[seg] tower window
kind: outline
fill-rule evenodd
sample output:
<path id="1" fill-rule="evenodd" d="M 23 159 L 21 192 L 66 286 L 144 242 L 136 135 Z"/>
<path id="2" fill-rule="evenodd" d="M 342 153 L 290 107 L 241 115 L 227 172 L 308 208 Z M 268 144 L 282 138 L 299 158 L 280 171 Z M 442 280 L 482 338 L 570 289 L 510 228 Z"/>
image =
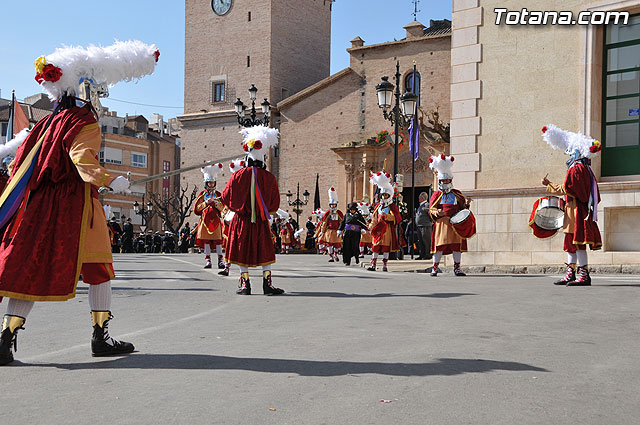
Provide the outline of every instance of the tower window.
<path id="1" fill-rule="evenodd" d="M 225 83 L 223 82 L 217 82 L 219 83 L 214 83 L 213 92 L 213 102 L 215 103 L 220 102 L 224 102 L 225 100 Z"/>
<path id="2" fill-rule="evenodd" d="M 252 15 L 251 17 L 251 11 L 249 11 L 248 14 L 248 22 L 251 22 Z"/>
<path id="3" fill-rule="evenodd" d="M 250 56 L 247 56 L 247 67 L 250 67 Z"/>

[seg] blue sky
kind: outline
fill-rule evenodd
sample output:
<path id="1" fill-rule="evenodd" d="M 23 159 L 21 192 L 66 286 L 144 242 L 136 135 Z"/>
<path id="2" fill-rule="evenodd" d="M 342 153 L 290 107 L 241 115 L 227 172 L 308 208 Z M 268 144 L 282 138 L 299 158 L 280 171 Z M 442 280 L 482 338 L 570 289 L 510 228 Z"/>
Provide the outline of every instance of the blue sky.
<path id="1" fill-rule="evenodd" d="M 114 39 L 124 40 L 134 38 L 156 45 L 162 53 L 155 74 L 142 79 L 138 84 L 121 83 L 110 90 L 110 98 L 102 102 L 120 115 L 161 113 L 167 118 L 182 114 L 184 80 L 184 2 L 180 0 L 113 0 L 106 2 L 67 0 L 54 3 L 42 0 L 12 1 L 1 5 L 3 41 L 0 45 L 0 89 L 2 98 L 10 98 L 12 88 L 19 99 L 42 91 L 35 81 L 33 60 L 41 55 L 50 53 L 61 45 L 111 44 Z M 336 0 L 333 6 L 332 33 L 331 72 L 336 72 L 348 66 L 349 60 L 345 49 L 351 46 L 348 41 L 359 35 L 368 45 L 405 37 L 403 26 L 412 21 L 413 4 L 412 0 Z M 418 20 L 427 26 L 430 19 L 451 18 L 451 0 L 420 0 Z M 121 102 L 117 100 L 157 106 L 144 106 Z M 96 4 L 106 5 L 99 9 Z M 70 24 L 63 24 L 63 19 Z"/>

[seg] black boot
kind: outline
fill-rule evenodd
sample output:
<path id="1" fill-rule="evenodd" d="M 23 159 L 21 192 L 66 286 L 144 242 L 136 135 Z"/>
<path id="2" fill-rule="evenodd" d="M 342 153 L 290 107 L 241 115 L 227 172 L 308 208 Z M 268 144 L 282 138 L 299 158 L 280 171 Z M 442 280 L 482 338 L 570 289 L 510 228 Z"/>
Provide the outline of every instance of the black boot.
<path id="1" fill-rule="evenodd" d="M 17 336 L 18 330 L 22 329 L 25 322 L 25 318 L 19 316 L 9 315 L 5 315 L 2 324 L 2 331 L 0 337 L 0 366 L 6 365 L 12 362 L 14 359 L 11 347 L 13 344 L 13 351 L 17 351 Z"/>
<path id="2" fill-rule="evenodd" d="M 251 295 L 251 289 L 249 277 L 249 273 L 241 273 L 241 275 L 238 288 L 239 288 L 236 292 L 236 294 L 243 295 Z"/>
<path id="3" fill-rule="evenodd" d="M 454 272 L 455 276 L 466 276 L 466 274 L 465 273 L 461 271 L 460 267 L 460 263 L 454 263 Z"/>
<path id="4" fill-rule="evenodd" d="M 218 271 L 218 275 L 227 276 L 229 276 L 229 272 L 230 264 L 226 263 L 224 269 L 219 272 Z"/>
<path id="5" fill-rule="evenodd" d="M 591 286 L 591 280 L 588 268 L 588 266 L 579 266 L 577 270 L 576 276 L 576 280 L 572 281 L 573 282 L 568 282 L 566 286 Z"/>
<path id="6" fill-rule="evenodd" d="M 564 278 L 554 282 L 554 285 L 567 285 L 567 284 L 576 280 L 575 265 L 576 264 L 571 264 L 567 263 L 567 272 Z"/>
<path id="7" fill-rule="evenodd" d="M 222 255 L 218 255 L 218 269 L 225 269 L 226 266 Z"/>
<path id="8" fill-rule="evenodd" d="M 110 311 L 96 311 L 92 310 L 91 313 L 92 318 L 93 332 L 91 344 L 92 354 L 95 357 L 118 355 L 132 353 L 136 348 L 132 344 L 127 342 L 117 340 L 111 337 L 108 332 L 108 323 L 113 317 Z"/>
<path id="9" fill-rule="evenodd" d="M 263 291 L 264 295 L 281 295 L 285 292 L 283 289 L 272 286 L 271 271 L 263 271 Z"/>

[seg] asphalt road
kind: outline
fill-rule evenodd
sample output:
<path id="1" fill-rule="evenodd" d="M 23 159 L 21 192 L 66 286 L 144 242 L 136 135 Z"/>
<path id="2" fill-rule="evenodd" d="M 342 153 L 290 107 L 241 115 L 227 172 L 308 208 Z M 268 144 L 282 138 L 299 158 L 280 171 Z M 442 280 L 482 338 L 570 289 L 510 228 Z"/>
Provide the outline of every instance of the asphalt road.
<path id="1" fill-rule="evenodd" d="M 111 335 L 136 344 L 137 352 L 127 357 L 92 359 L 89 346 L 91 331 L 86 286 L 80 282 L 76 299 L 62 303 L 38 303 L 20 334 L 15 364 L 0 368 L 0 424 L 510 424 L 634 424 L 640 422 L 640 276 L 594 276 L 594 286 L 583 289 L 552 286 L 553 277 L 529 275 L 483 275 L 458 278 L 446 274 L 433 278 L 425 274 L 368 272 L 360 267 L 326 263 L 327 257 L 304 255 L 280 256 L 273 272 L 274 283 L 288 291 L 285 297 L 262 297 L 259 271 L 252 272 L 255 296 L 236 296 L 237 268 L 230 278 L 217 277 L 217 270 L 202 270 L 202 255 L 116 255 Z"/>

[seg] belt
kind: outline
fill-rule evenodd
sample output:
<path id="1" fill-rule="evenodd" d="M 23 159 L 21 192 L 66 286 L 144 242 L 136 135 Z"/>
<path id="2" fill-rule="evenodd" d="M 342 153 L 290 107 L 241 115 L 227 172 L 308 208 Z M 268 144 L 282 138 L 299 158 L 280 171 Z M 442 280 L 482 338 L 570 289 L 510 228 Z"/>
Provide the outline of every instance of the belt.
<path id="1" fill-rule="evenodd" d="M 345 230 L 347 230 L 359 232 L 361 229 L 362 228 L 358 225 L 349 224 L 345 224 Z"/>

